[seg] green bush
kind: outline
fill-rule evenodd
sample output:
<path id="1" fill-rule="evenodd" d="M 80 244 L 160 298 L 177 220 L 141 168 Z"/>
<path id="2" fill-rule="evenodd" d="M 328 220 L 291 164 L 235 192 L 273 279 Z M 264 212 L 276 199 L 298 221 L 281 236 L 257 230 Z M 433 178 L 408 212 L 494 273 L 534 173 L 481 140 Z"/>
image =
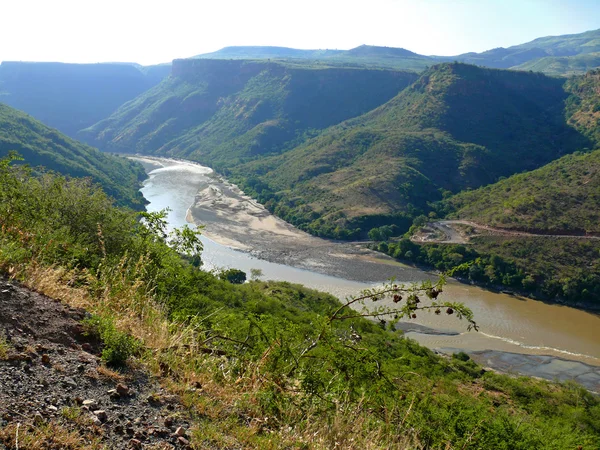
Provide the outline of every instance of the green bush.
<path id="1" fill-rule="evenodd" d="M 129 358 L 138 354 L 142 347 L 140 342 L 132 336 L 117 330 L 113 319 L 97 316 L 93 316 L 83 321 L 86 328 L 86 333 L 90 336 L 102 341 L 103 345 L 102 352 L 102 359 L 108 366 L 119 367 L 124 366 Z"/>

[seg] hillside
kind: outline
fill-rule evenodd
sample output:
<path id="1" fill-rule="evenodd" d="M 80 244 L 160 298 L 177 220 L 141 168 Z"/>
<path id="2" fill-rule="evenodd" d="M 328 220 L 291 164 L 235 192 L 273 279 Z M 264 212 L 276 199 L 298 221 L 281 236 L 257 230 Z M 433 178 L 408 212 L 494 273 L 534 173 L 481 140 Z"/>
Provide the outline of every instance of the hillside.
<path id="1" fill-rule="evenodd" d="M 369 111 L 393 97 L 417 77 L 413 73 L 381 70 L 337 69 L 318 69 L 288 66 L 280 63 L 195 59 L 197 60 L 175 60 L 171 76 L 155 87 L 122 107 L 109 117 L 79 134 L 82 139 L 105 150 L 179 156 L 209 163 L 216 167 L 228 167 L 240 161 L 254 159 L 265 154 L 282 152 L 318 130 Z"/>
<path id="2" fill-rule="evenodd" d="M 314 233 L 342 237 L 349 231 L 355 236 L 358 227 L 364 233 L 372 226 L 398 221 L 404 227 L 406 215 L 413 216 L 427 211 L 429 202 L 441 199 L 444 192 L 455 192 L 495 182 L 499 177 L 537 168 L 561 156 L 590 145 L 588 141 L 564 122 L 564 102 L 568 95 L 563 88 L 564 81 L 537 74 L 487 69 L 461 64 L 441 64 L 424 73 L 418 81 L 384 105 L 362 116 L 325 130 L 321 135 L 282 155 L 262 159 L 234 169 L 233 173 L 241 184 L 280 216 Z"/>
<path id="3" fill-rule="evenodd" d="M 43 166 L 51 170 L 74 177 L 90 177 L 95 182 L 100 184 L 107 193 L 115 198 L 120 204 L 130 206 L 137 209 L 142 208 L 144 204 L 144 199 L 138 191 L 140 181 L 145 178 L 145 173 L 140 165 L 123 158 L 106 154 L 72 139 L 55 130 L 48 127 L 24 113 L 0 103 L 0 157 L 4 157 L 11 151 L 16 151 L 24 158 L 26 163 L 32 166 Z"/>
<path id="4" fill-rule="evenodd" d="M 541 168 L 531 172 L 516 175 L 489 186 L 472 191 L 463 192 L 446 201 L 453 211 L 452 217 L 467 218 L 482 223 L 503 228 L 525 230 L 551 234 L 600 233 L 600 149 L 590 153 L 568 155 Z"/>
<path id="5" fill-rule="evenodd" d="M 566 76 L 585 73 L 595 68 L 600 67 L 600 52 L 596 52 L 570 56 L 555 57 L 551 56 L 543 57 L 539 59 L 535 59 L 511 68 L 515 70 L 529 70 L 537 72 L 542 72 L 549 75 Z"/>
<path id="6" fill-rule="evenodd" d="M 498 449 L 597 448 L 600 443 L 600 400 L 581 386 L 499 374 L 477 365 L 465 352 L 443 358 L 396 331 L 394 316 L 407 319 L 431 308 L 450 319 L 462 320 L 466 331 L 475 326 L 472 311 L 459 303 L 445 301 L 441 283 L 410 286 L 388 284 L 364 293 L 366 301 L 387 299 L 391 308 L 378 308 L 377 322 L 357 315 L 358 296 L 343 303 L 331 296 L 285 282 L 239 281 L 197 267 L 198 236 L 190 230 L 168 236 L 160 214 L 148 214 L 144 223 L 132 211 L 115 208 L 102 192 L 95 191 L 76 180 L 48 179 L 56 195 L 40 195 L 40 179 L 27 176 L 2 159 L 0 166 L 0 377 L 0 445 L 9 448 L 81 449 L 86 448 L 217 448 L 406 449 L 467 448 Z M 595 383 L 594 368 L 586 374 Z"/>
<path id="7" fill-rule="evenodd" d="M 10 62 L 4 61 L 0 66 L 0 102 L 24 111 L 46 124 L 72 137 L 81 129 L 89 126 L 106 117 L 124 103 L 132 99 L 156 84 L 171 70 L 169 65 L 143 67 L 132 64 L 77 64 Z"/>
<path id="8" fill-rule="evenodd" d="M 593 53 L 600 51 L 600 29 L 577 34 L 542 37 L 526 43 L 506 48 L 498 48 L 479 53 L 468 53 L 455 56 L 452 60 L 494 68 L 513 68 L 527 70 L 534 70 L 535 65 L 540 58 L 553 57 L 568 57 Z M 545 65 L 537 65 L 538 69 L 550 69 L 550 73 L 555 73 L 555 69 Z M 528 62 L 527 66 L 519 67 Z"/>
<path id="9" fill-rule="evenodd" d="M 566 86 L 567 91 L 571 93 L 567 106 L 566 111 L 569 123 L 594 142 L 596 146 L 600 146 L 600 70 L 594 70 L 583 76 L 574 77 L 567 81 Z"/>

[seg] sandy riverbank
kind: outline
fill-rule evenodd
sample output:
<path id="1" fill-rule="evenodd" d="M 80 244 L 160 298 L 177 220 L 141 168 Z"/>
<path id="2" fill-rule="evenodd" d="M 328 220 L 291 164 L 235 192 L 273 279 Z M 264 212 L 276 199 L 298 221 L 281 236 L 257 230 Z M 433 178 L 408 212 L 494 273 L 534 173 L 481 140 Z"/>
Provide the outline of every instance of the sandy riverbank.
<path id="1" fill-rule="evenodd" d="M 362 244 L 326 240 L 314 237 L 296 228 L 271 214 L 265 207 L 246 195 L 236 186 L 213 174 L 196 195 L 194 203 L 188 211 L 188 221 L 205 226 L 203 234 L 215 242 L 248 252 L 258 258 L 272 262 L 315 271 L 329 275 L 365 282 L 377 282 L 394 277 L 403 281 L 418 281 L 424 278 L 423 272 L 397 262 L 391 258 L 368 249 Z"/>

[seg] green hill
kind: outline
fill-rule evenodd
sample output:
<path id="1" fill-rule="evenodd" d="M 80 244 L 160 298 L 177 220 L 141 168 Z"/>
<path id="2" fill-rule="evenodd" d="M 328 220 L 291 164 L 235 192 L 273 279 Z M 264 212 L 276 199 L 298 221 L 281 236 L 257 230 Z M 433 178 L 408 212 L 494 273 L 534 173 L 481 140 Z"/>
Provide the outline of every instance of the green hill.
<path id="1" fill-rule="evenodd" d="M 600 145 L 600 69 L 590 72 L 583 76 L 578 77 L 574 77 L 567 81 L 566 88 L 571 94 L 567 103 L 567 114 L 569 123 L 593 141 L 596 146 Z"/>
<path id="2" fill-rule="evenodd" d="M 141 209 L 144 204 L 144 199 L 138 191 L 140 181 L 146 177 L 142 167 L 133 162 L 121 157 L 109 155 L 69 138 L 56 130 L 48 127 L 24 113 L 0 103 L 0 158 L 7 155 L 11 151 L 16 151 L 24 158 L 26 163 L 32 166 L 42 166 L 65 175 L 76 177 L 90 177 L 95 182 L 100 184 L 107 193 L 115 198 L 119 204 Z"/>
<path id="3" fill-rule="evenodd" d="M 470 219 L 497 227 L 534 231 L 553 234 L 586 233 L 600 233 L 600 150 L 585 154 L 578 153 L 564 157 L 532 172 L 515 175 L 492 185 L 475 190 L 461 193 L 448 200 L 449 205 L 456 210 L 453 217 Z"/>
<path id="4" fill-rule="evenodd" d="M 539 58 L 554 57 L 569 57 L 600 52 L 600 29 L 577 34 L 542 37 L 526 43 L 506 48 L 498 48 L 480 53 L 468 53 L 456 56 L 450 59 L 462 62 L 496 68 L 509 68 L 513 67 L 522 70 L 535 70 L 548 71 L 553 74 L 557 73 L 556 67 L 550 65 L 548 60 L 541 62 Z M 591 62 L 590 58 L 581 58 L 578 63 L 573 62 L 572 68 L 581 71 L 587 70 L 587 66 L 579 69 L 579 65 L 584 61 Z"/>
<path id="5" fill-rule="evenodd" d="M 500 177 L 537 168 L 563 155 L 590 145 L 586 139 L 566 124 L 564 116 L 564 102 L 568 95 L 563 88 L 564 81 L 539 74 L 478 68 L 462 64 L 441 64 L 424 73 L 418 81 L 384 105 L 362 116 L 325 130 L 321 135 L 286 153 L 249 163 L 232 170 L 239 182 L 278 215 L 314 233 L 338 237 L 355 235 L 358 227 L 364 234 L 369 227 L 389 223 L 406 224 L 406 218 L 427 211 L 429 202 L 440 200 L 446 191 L 455 192 L 492 183 Z"/>
<path id="6" fill-rule="evenodd" d="M 344 69 L 337 68 L 319 69 L 291 66 L 279 63 L 196 59 L 174 61 L 172 75 L 155 87 L 123 106 L 108 118 L 80 133 L 81 138 L 105 150 L 181 156 L 223 167 L 269 154 L 282 152 L 316 131 L 371 110 L 388 100 L 417 78 L 413 73 L 384 70 Z"/>
<path id="7" fill-rule="evenodd" d="M 549 56 L 527 62 L 511 68 L 517 70 L 528 70 L 545 73 L 551 75 L 571 75 L 584 73 L 595 68 L 600 67 L 600 51 L 593 53 L 589 53 L 572 56 L 555 57 Z"/>
<path id="8" fill-rule="evenodd" d="M 82 64 L 3 62 L 0 66 L 0 102 L 26 112 L 46 124 L 74 137 L 78 130 L 87 127 L 106 117 L 124 103 L 132 99 L 159 82 L 169 73 L 170 65 L 164 65 L 143 67 L 133 64 Z"/>

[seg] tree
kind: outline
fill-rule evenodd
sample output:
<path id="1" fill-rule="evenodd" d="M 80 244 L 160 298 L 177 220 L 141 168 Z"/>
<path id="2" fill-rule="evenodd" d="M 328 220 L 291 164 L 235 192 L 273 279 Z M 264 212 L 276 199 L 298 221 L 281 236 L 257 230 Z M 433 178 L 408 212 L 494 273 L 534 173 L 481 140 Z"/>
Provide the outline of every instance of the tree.
<path id="1" fill-rule="evenodd" d="M 232 268 L 224 271 L 219 274 L 219 278 L 220 278 L 233 284 L 242 284 L 246 281 L 247 277 L 245 272 L 241 271 L 242 270 Z"/>

